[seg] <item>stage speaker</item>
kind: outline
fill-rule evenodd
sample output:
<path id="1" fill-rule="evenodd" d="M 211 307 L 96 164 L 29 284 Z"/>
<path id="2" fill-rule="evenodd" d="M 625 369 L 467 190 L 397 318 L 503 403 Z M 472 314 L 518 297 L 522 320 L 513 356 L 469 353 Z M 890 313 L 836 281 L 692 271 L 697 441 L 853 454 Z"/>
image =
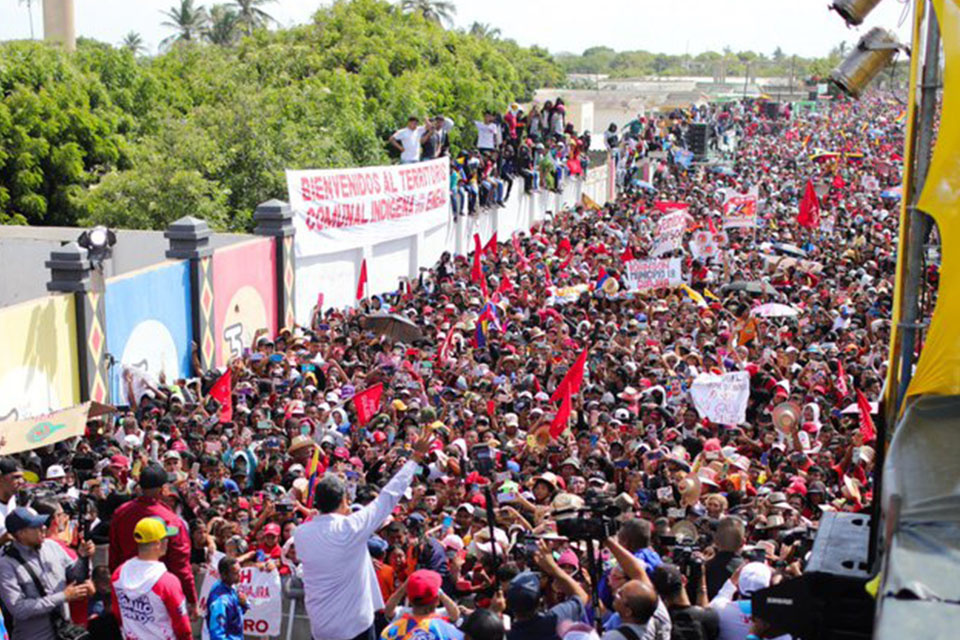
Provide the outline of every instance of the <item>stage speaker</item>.
<path id="1" fill-rule="evenodd" d="M 689 125 L 687 132 L 687 145 L 689 150 L 693 152 L 696 159 L 701 159 L 705 158 L 707 153 L 709 130 L 707 124 L 703 123 L 694 123 Z"/>
<path id="2" fill-rule="evenodd" d="M 780 633 L 789 633 L 795 638 L 806 640 L 867 640 L 872 636 L 875 602 L 865 591 L 864 586 L 870 577 L 867 553 L 869 545 L 869 515 L 834 512 L 824 514 L 802 577 L 782 581 L 777 585 L 755 592 L 751 598 L 753 615 L 764 620 Z"/>

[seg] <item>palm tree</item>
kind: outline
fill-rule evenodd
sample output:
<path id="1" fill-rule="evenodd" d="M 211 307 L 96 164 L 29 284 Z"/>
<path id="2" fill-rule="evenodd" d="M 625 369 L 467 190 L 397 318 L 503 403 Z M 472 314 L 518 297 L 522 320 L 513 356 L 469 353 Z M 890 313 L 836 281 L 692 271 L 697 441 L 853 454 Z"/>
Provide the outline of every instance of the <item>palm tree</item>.
<path id="1" fill-rule="evenodd" d="M 203 37 L 213 44 L 227 46 L 234 44 L 240 35 L 239 28 L 241 20 L 239 13 L 226 4 L 217 4 L 212 7 L 209 13 L 208 20 L 203 32 Z"/>
<path id="2" fill-rule="evenodd" d="M 426 20 L 434 22 L 438 24 L 445 24 L 449 25 L 453 23 L 453 17 L 456 13 L 456 7 L 453 2 L 446 0 L 401 0 L 400 5 L 402 11 L 410 13 L 420 13 Z"/>
<path id="3" fill-rule="evenodd" d="M 261 28 L 266 28 L 270 23 L 274 23 L 277 21 L 260 7 L 273 2 L 276 0 L 234 0 L 233 4 L 237 11 L 240 25 L 243 27 L 247 35 L 251 35 L 254 30 Z"/>
<path id="4" fill-rule="evenodd" d="M 28 15 L 30 26 L 30 36 L 31 40 L 34 39 L 34 26 L 32 16 L 32 8 L 33 0 L 19 0 L 21 4 L 26 4 L 28 11 Z"/>
<path id="5" fill-rule="evenodd" d="M 139 33 L 130 30 L 121 43 L 121 47 L 128 50 L 136 56 L 146 52 L 146 47 Z"/>
<path id="6" fill-rule="evenodd" d="M 162 26 L 174 28 L 177 32 L 161 42 L 161 47 L 165 48 L 180 42 L 189 42 L 199 40 L 202 34 L 207 21 L 207 12 L 203 6 L 195 6 L 193 0 L 181 0 L 179 6 L 172 7 L 163 13 L 168 19 L 163 22 Z"/>
<path id="7" fill-rule="evenodd" d="M 494 27 L 487 23 L 481 23 L 474 21 L 469 30 L 470 35 L 476 36 L 481 38 L 498 39 L 501 35 L 501 29 Z"/>

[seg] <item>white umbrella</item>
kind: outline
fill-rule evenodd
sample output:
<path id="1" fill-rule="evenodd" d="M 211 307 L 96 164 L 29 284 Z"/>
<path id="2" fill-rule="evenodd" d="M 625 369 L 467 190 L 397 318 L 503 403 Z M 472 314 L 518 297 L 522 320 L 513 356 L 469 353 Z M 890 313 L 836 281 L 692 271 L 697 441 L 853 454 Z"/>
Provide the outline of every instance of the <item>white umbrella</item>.
<path id="1" fill-rule="evenodd" d="M 789 305 L 778 303 L 768 303 L 755 307 L 752 311 L 753 315 L 767 318 L 772 317 L 794 317 L 799 315 L 799 310 Z"/>

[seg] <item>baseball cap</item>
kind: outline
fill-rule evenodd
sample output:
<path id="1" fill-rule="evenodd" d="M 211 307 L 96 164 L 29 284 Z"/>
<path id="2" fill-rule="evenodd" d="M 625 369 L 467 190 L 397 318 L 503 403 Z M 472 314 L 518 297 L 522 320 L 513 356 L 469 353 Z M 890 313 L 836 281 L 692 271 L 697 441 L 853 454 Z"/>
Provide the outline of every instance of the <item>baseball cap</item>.
<path id="1" fill-rule="evenodd" d="M 60 479 L 64 478 L 66 474 L 63 466 L 54 464 L 49 467 L 46 472 L 46 479 L 49 480 Z"/>
<path id="2" fill-rule="evenodd" d="M 264 528 L 264 535 L 275 535 L 279 536 L 281 532 L 280 526 L 275 523 L 269 523 Z"/>
<path id="3" fill-rule="evenodd" d="M 416 571 L 410 575 L 407 585 L 407 595 L 413 605 L 428 605 L 437 601 L 442 581 L 440 574 L 434 571 L 421 569 Z"/>
<path id="4" fill-rule="evenodd" d="M 540 578 L 538 574 L 530 571 L 525 571 L 520 573 L 511 580 L 508 586 L 506 594 L 506 600 L 509 607 L 514 610 L 527 611 L 531 610 L 538 604 L 540 597 Z"/>
<path id="5" fill-rule="evenodd" d="M 179 534 L 179 528 L 167 525 L 160 517 L 148 517 L 140 520 L 137 524 L 134 531 L 134 540 L 140 544 L 145 544 L 155 542 Z"/>
<path id="6" fill-rule="evenodd" d="M 8 532 L 12 534 L 24 529 L 31 528 L 38 528 L 46 526 L 49 520 L 50 515 L 40 515 L 35 510 L 24 507 L 18 507 L 12 511 L 6 516 L 5 525 Z"/>
<path id="7" fill-rule="evenodd" d="M 752 562 L 745 565 L 740 573 L 738 585 L 738 589 L 741 594 L 745 596 L 750 596 L 756 591 L 765 588 L 769 586 L 771 580 L 772 572 L 769 566 L 764 563 L 758 562 Z"/>
<path id="8" fill-rule="evenodd" d="M 150 464 L 141 471 L 139 483 L 142 489 L 153 489 L 160 488 L 165 484 L 174 480 L 166 471 L 164 468 L 156 464 Z"/>

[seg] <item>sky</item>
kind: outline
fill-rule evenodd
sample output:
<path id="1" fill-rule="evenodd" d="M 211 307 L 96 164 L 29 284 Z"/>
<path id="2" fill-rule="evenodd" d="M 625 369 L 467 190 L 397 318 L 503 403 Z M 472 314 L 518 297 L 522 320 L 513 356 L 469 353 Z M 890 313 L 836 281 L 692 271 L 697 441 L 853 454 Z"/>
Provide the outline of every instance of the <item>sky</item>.
<path id="1" fill-rule="evenodd" d="M 620 51 L 640 49 L 667 54 L 697 53 L 729 46 L 735 51 L 750 50 L 771 54 L 779 45 L 787 55 L 821 56 L 844 40 L 852 44 L 873 25 L 893 29 L 905 43 L 910 37 L 910 16 L 902 18 L 906 0 L 883 0 L 860 28 L 848 29 L 840 17 L 827 9 L 828 0 L 612 0 L 453 0 L 457 8 L 455 26 L 468 27 L 474 20 L 500 28 L 503 35 L 525 45 L 539 44 L 554 53 L 563 51 L 579 53 L 592 46 L 604 45 Z M 171 30 L 161 26 L 162 12 L 179 0 L 75 0 L 77 34 L 116 44 L 131 30 L 139 33 L 152 53 Z M 29 38 L 30 24 L 25 0 L 0 0 L 0 40 Z M 329 4 L 329 0 L 277 0 L 265 8 L 284 26 L 307 22 L 318 7 Z M 41 0 L 33 0 L 33 20 L 36 37 L 42 37 Z M 213 0 L 196 0 L 196 4 L 213 5 Z"/>

